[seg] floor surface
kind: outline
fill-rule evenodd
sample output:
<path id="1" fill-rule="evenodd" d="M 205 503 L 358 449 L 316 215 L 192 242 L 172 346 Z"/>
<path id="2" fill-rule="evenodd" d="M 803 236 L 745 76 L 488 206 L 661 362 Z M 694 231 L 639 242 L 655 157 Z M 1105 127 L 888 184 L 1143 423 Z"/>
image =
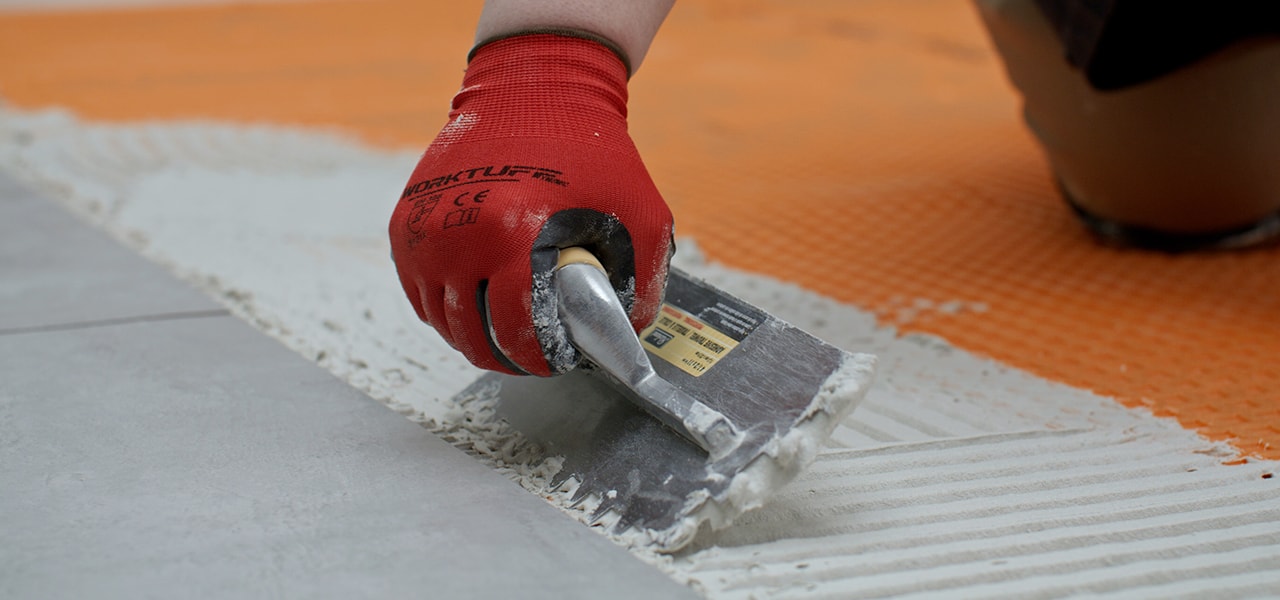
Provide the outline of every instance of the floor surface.
<path id="1" fill-rule="evenodd" d="M 1280 300 L 1280 249 L 1178 256 L 1105 248 L 1093 242 L 1062 205 L 970 3 L 953 0 L 687 1 L 678 4 L 631 87 L 631 131 L 676 216 L 684 259 L 696 272 L 844 348 L 879 354 L 882 370 L 873 390 L 810 471 L 763 509 L 673 558 L 632 552 L 707 597 L 1267 597 L 1280 585 L 1280 489 L 1274 477 L 1280 455 L 1280 343 L 1273 333 Z M 0 168 L 165 268 L 148 265 L 120 247 L 48 243 L 73 230 L 98 235 L 16 186 L 5 203 L 0 354 L 4 359 L 0 429 L 0 451 L 38 457 L 2 474 L 22 490 L 1 511 L 41 511 L 4 537 L 23 540 L 12 567 L 15 592 L 54 583 L 71 595 L 93 581 L 57 573 L 102 573 L 106 548 L 134 538 L 189 552 L 157 558 L 131 546 L 117 555 L 169 564 L 160 575 L 130 567 L 112 581 L 135 590 L 173 574 L 241 584 L 254 559 L 279 569 L 251 572 L 283 590 L 305 590 L 318 571 L 335 591 L 384 573 L 389 596 L 438 573 L 441 589 L 479 577 L 500 594 L 551 562 L 606 561 L 632 576 L 619 590 L 666 597 L 669 580 L 555 512 L 513 486 L 517 510 L 434 493 L 443 487 L 488 489 L 523 480 L 510 448 L 463 436 L 477 416 L 451 409 L 450 397 L 477 376 L 407 311 L 386 259 L 385 218 L 412 163 L 440 126 L 459 81 L 479 4 L 375 0 L 221 3 L 85 9 L 78 0 L 34 13 L 6 0 L 0 23 Z M 315 364 L 383 403 L 423 420 L 480 460 L 474 461 L 320 371 Z M 386 563 L 356 559 L 322 540 L 385 557 L 368 532 L 389 531 L 402 524 Z M 449 556 L 417 542 L 432 523 L 445 528 Z M 526 525 L 524 509 L 552 536 L 503 541 Z M 298 375 L 289 387 L 260 373 L 261 360 Z M 488 552 L 518 572 L 461 565 Z M 171 282 L 164 269 L 196 284 L 217 301 Z M 176 407 L 188 407 L 223 428 L 202 428 Z M 597 583 L 549 578 L 591 596 Z M 182 366 L 203 360 L 220 368 L 192 375 Z M 99 388 L 123 399 L 110 405 L 91 402 Z M 237 484 L 256 490 L 248 499 L 222 494 Z M 65 363 L 78 377 L 63 380 L 46 375 Z M 599 576 L 606 569 L 587 566 L 562 577 Z M 129 442 L 140 429 L 176 432 Z M 217 547 L 186 535 L 210 530 Z M 284 342 L 290 354 L 240 321 Z M 386 520 L 352 505 L 380 506 Z M 366 440 L 334 448 L 326 439 Z M 228 547 L 253 560 L 230 560 Z"/>

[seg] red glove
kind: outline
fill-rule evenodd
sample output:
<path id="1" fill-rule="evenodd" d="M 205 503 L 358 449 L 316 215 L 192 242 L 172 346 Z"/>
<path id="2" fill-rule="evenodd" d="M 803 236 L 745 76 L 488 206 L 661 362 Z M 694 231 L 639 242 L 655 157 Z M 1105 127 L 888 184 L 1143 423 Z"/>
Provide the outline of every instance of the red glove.
<path id="1" fill-rule="evenodd" d="M 603 262 L 637 332 L 657 317 L 672 251 L 672 215 L 649 176 L 626 129 L 627 69 L 620 56 L 600 42 L 568 35 L 539 33 L 499 39 L 474 50 L 460 91 L 454 97 L 450 119 L 420 160 L 392 215 L 389 228 L 392 250 L 401 282 L 418 315 L 478 367 L 505 372 L 550 375 L 573 369 L 578 359 L 559 322 L 551 277 L 560 247 L 583 246 Z"/>

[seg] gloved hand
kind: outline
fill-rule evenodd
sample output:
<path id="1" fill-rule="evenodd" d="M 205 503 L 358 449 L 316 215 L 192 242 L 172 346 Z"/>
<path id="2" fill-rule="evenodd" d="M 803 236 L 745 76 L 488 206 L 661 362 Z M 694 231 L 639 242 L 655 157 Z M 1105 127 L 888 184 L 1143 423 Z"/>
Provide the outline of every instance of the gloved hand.
<path id="1" fill-rule="evenodd" d="M 505 372 L 550 375 L 573 369 L 578 359 L 559 322 L 551 276 L 561 247 L 582 246 L 593 252 L 605 266 L 634 327 L 639 331 L 657 316 L 666 280 L 672 245 L 672 215 L 649 176 L 626 129 L 627 67 L 618 53 L 598 41 L 561 34 L 537 33 L 494 40 L 474 50 L 461 89 L 454 98 L 450 119 L 422 157 L 393 212 L 389 228 L 393 255 L 403 288 L 419 316 L 478 367 Z"/>

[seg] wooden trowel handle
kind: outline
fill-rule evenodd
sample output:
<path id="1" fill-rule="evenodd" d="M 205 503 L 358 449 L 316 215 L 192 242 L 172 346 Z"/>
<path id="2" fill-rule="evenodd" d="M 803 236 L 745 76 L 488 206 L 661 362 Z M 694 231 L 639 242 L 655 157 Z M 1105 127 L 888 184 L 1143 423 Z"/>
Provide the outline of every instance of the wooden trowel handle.
<path id="1" fill-rule="evenodd" d="M 568 247 L 560 250 L 559 257 L 556 267 L 556 271 L 571 264 L 588 264 L 593 266 L 603 272 L 607 272 L 598 258 L 587 249 L 580 247 Z"/>

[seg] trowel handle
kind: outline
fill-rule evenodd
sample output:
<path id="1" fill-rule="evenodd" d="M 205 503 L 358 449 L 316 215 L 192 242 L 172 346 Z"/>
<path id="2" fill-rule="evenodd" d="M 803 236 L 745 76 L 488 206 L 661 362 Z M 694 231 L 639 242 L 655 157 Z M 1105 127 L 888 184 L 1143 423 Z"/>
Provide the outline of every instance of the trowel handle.
<path id="1" fill-rule="evenodd" d="M 571 264 L 584 264 L 593 266 L 602 273 L 607 273 L 607 271 L 597 257 L 588 250 L 581 247 L 568 247 L 560 250 L 556 268 L 557 271 L 562 268 Z"/>
<path id="2" fill-rule="evenodd" d="M 600 262 L 587 249 L 569 248 L 560 251 L 555 280 L 558 302 L 558 315 L 572 343 L 589 361 L 624 387 L 637 405 L 710 453 L 713 459 L 726 455 L 741 441 L 742 436 L 725 416 L 692 397 L 658 375 L 633 329 L 629 319 Z"/>
<path id="3" fill-rule="evenodd" d="M 605 269 L 592 253 L 581 247 L 561 249 L 554 279 L 558 303 L 558 315 L 568 334 L 571 343 L 592 363 L 627 387 L 633 390 L 654 374 L 651 364 L 633 329 L 628 316 L 608 278 Z"/>

